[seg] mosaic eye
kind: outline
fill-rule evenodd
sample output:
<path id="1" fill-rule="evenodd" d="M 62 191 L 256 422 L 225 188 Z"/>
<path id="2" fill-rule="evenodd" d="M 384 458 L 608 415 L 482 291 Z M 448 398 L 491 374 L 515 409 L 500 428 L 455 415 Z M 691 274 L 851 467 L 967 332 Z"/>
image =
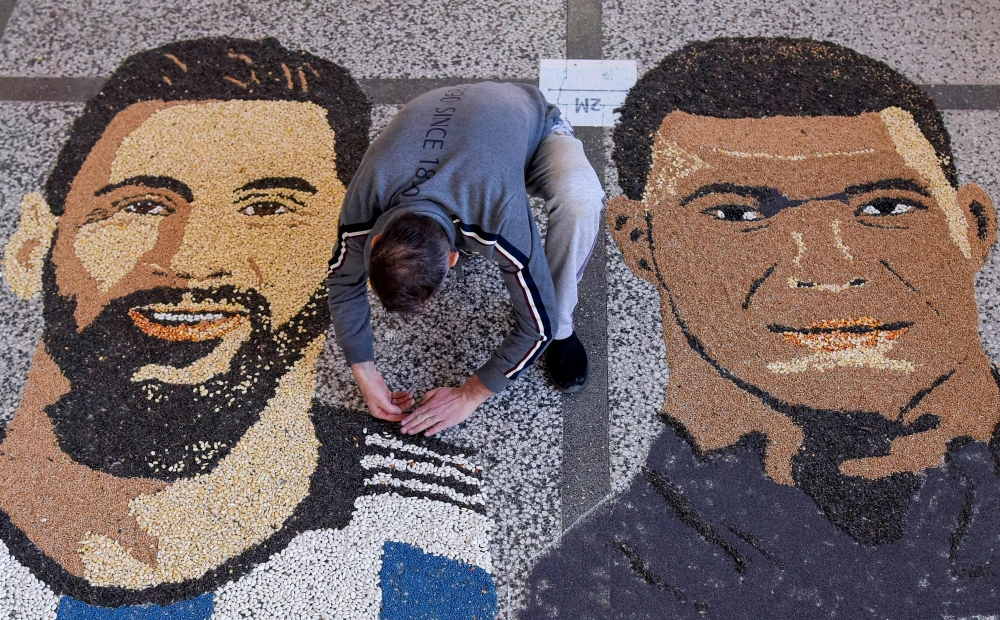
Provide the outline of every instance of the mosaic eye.
<path id="1" fill-rule="evenodd" d="M 290 210 L 284 204 L 277 202 L 258 202 L 245 206 L 240 212 L 245 215 L 258 216 L 263 216 L 284 214 Z"/>
<path id="2" fill-rule="evenodd" d="M 715 219 L 729 221 L 745 222 L 756 221 L 764 219 L 764 215 L 759 211 L 749 207 L 730 205 L 715 207 L 703 211 L 704 214 L 709 215 Z"/>
<path id="3" fill-rule="evenodd" d="M 143 215 L 156 215 L 165 216 L 171 214 L 171 209 L 169 206 L 157 201 L 148 199 L 131 201 L 123 206 L 122 211 L 129 213 L 133 213 Z"/>
<path id="4" fill-rule="evenodd" d="M 886 216 L 901 215 L 912 211 L 916 209 L 923 209 L 923 206 L 907 201 L 903 201 L 899 199 L 885 198 L 872 201 L 859 208 L 858 215 L 877 216 L 875 217 Z"/>

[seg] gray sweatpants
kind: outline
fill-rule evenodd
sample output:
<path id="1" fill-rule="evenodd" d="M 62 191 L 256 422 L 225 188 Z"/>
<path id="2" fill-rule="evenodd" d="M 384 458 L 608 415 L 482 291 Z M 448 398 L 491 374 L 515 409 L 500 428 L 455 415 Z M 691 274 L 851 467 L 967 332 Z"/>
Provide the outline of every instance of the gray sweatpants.
<path id="1" fill-rule="evenodd" d="M 558 314 L 558 330 L 553 338 L 559 340 L 569 337 L 573 331 L 573 312 L 578 300 L 577 285 L 582 277 L 600 229 L 604 193 L 597 175 L 585 155 L 582 143 L 574 137 L 568 122 L 562 121 L 540 144 L 528 168 L 525 182 L 529 195 L 543 199 L 548 216 L 548 227 L 545 239 L 545 252 L 553 280 Z"/>

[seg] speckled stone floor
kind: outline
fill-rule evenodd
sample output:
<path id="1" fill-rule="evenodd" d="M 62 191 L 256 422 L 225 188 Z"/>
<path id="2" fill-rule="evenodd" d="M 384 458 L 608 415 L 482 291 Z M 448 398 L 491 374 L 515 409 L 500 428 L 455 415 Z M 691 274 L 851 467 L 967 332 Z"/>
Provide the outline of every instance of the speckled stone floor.
<path id="1" fill-rule="evenodd" d="M 444 3 L 415 0 L 402 2 L 233 0 L 133 2 L 121 0 L 0 0 L 0 243 L 5 243 L 15 226 L 19 197 L 40 187 L 84 99 L 125 55 L 169 41 L 211 35 L 274 36 L 290 48 L 307 50 L 348 67 L 374 97 L 373 134 L 382 129 L 408 97 L 429 85 L 488 79 L 537 81 L 538 58 L 595 57 L 638 60 L 639 72 L 688 41 L 726 35 L 790 35 L 832 40 L 883 60 L 939 95 L 963 180 L 975 181 L 1000 198 L 1000 0 L 917 0 L 719 1 L 673 0 L 484 0 Z M 522 601 L 520 587 L 535 558 L 588 511 L 622 487 L 642 463 L 658 424 L 654 421 L 668 380 L 656 291 L 632 275 L 609 237 L 588 268 L 576 323 L 594 357 L 593 380 L 583 393 L 566 398 L 554 390 L 537 367 L 465 424 L 445 434 L 447 441 L 483 448 L 492 516 L 497 521 L 493 551 L 502 617 L 511 617 Z M 452 277 L 430 313 L 408 322 L 374 312 L 380 364 L 390 383 L 421 392 L 437 384 L 460 381 L 499 340 L 512 319 L 494 265 L 472 261 L 462 283 Z M 21 302 L 0 285 L 0 425 L 6 424 L 17 406 L 41 326 L 39 302 Z M 981 335 L 988 355 L 1000 363 L 1000 259 L 996 252 L 977 280 Z M 362 405 L 334 344 L 321 357 L 320 398 L 337 404 Z M 620 194 L 610 159 L 610 130 L 579 128 L 589 158 L 603 174 L 609 197 Z M 434 350 L 432 363 L 414 364 L 417 354 Z"/>

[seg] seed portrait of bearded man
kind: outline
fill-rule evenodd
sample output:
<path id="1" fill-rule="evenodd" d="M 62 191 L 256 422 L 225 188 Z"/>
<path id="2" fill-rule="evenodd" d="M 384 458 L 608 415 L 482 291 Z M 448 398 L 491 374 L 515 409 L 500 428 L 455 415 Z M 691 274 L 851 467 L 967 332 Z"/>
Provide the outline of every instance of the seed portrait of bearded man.
<path id="1" fill-rule="evenodd" d="M 22 299 L 42 295 L 44 327 L 18 410 L 0 439 L 0 581 L 17 585 L 0 597 L 0 615 L 29 618 L 203 618 L 254 617 L 405 618 L 418 608 L 434 614 L 447 590 L 451 617 L 491 617 L 496 608 L 480 469 L 473 456 L 434 440 L 408 438 L 360 413 L 323 405 L 315 399 L 316 359 L 323 347 L 329 318 L 324 283 L 335 238 L 341 200 L 368 143 L 371 106 L 347 70 L 311 54 L 287 50 L 276 41 L 218 38 L 176 42 L 126 58 L 77 119 L 43 191 L 23 197 L 19 223 L 4 252 L 4 281 Z"/>
<path id="2" fill-rule="evenodd" d="M 623 494 L 601 507 L 534 568 L 527 617 L 628 618 L 937 618 L 1000 613 L 1000 520 L 1000 475 L 996 436 L 1000 405 L 997 374 L 979 341 L 974 281 L 996 239 L 996 211 L 987 193 L 974 183 L 960 184 L 944 122 L 930 97 L 888 65 L 836 44 L 791 38 L 732 38 L 690 43 L 649 70 L 630 91 L 617 126 L 613 156 L 624 195 L 608 202 L 608 224 L 629 269 L 658 290 L 669 374 L 660 430 L 642 467 Z"/>

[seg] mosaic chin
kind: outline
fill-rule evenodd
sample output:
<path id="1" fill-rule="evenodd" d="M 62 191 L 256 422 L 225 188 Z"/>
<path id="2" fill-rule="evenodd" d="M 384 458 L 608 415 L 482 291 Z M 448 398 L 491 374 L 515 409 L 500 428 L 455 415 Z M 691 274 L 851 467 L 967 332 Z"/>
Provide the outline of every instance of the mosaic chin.
<path id="1" fill-rule="evenodd" d="M 348 618 L 405 617 L 410 604 L 435 609 L 438 588 L 458 593 L 472 616 L 483 617 L 496 610 L 480 469 L 467 455 L 431 439 L 412 439 L 361 413 L 323 405 L 314 399 L 317 362 L 329 319 L 324 283 L 344 192 L 367 144 L 371 106 L 346 70 L 307 53 L 288 51 L 275 42 L 218 38 L 174 43 L 127 58 L 77 120 L 42 193 L 24 197 L 18 228 L 4 252 L 4 278 L 19 297 L 43 296 L 44 328 L 20 407 L 0 438 L 0 589 L 15 580 L 20 595 L 0 599 L 0 610 L 17 616 L 30 607 L 38 617 L 77 618 L 107 612 L 195 618 L 272 615 L 291 604 L 322 614 Z M 339 602 L 349 597 L 355 602 L 347 612 Z"/>

